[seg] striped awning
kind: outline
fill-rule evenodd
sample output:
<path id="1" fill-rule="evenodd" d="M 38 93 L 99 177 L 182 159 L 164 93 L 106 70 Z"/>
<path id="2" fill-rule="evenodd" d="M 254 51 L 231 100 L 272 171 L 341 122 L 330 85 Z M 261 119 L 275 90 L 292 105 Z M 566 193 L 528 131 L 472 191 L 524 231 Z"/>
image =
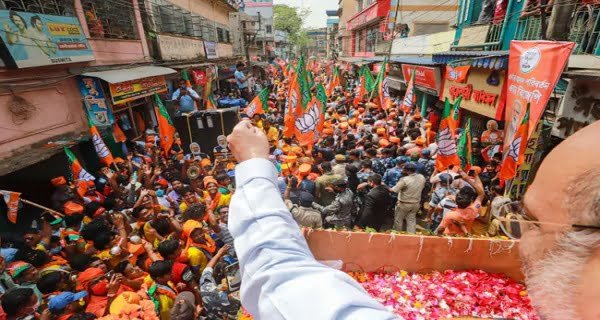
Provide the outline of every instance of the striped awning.
<path id="1" fill-rule="evenodd" d="M 470 65 L 474 67 L 484 68 L 498 70 L 508 68 L 508 51 L 448 51 L 439 53 L 433 54 L 432 60 L 436 63 L 443 64 Z"/>

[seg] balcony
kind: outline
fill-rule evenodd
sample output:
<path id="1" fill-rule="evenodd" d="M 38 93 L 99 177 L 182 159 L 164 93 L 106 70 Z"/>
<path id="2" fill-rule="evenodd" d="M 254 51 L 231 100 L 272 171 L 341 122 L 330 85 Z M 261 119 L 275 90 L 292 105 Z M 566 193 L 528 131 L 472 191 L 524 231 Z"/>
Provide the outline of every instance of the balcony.
<path id="1" fill-rule="evenodd" d="M 524 8 L 524 1 L 508 0 L 506 15 L 502 21 L 496 18 L 486 22 L 477 22 L 482 0 L 462 0 L 459 7 L 457 29 L 452 49 L 461 51 L 468 50 L 509 50 L 510 40 L 540 40 L 545 38 L 542 28 L 541 16 L 532 14 L 532 8 Z M 600 43 L 599 39 L 600 29 L 600 6 L 585 6 L 579 3 L 571 16 L 568 40 L 575 42 L 576 46 L 573 55 L 600 55 Z M 548 22 L 551 12 L 546 12 L 546 19 Z"/>

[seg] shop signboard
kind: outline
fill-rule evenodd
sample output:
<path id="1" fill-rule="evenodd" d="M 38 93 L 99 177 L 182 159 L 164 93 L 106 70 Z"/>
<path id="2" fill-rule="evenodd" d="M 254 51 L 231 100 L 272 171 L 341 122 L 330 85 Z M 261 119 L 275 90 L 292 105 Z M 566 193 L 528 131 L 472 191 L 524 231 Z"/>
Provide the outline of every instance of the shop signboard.
<path id="1" fill-rule="evenodd" d="M 0 37 L 3 44 L 2 57 L 9 66 L 21 68 L 90 61 L 95 59 L 91 48 L 82 29 L 78 19 L 74 17 L 48 15 L 35 13 L 0 10 L 0 23 L 3 27 Z"/>
<path id="2" fill-rule="evenodd" d="M 530 105 L 529 131 L 528 136 L 532 135 L 537 123 L 544 111 L 553 89 L 556 85 L 574 47 L 574 42 L 540 41 L 512 41 L 510 46 L 506 90 L 505 137 L 503 150 L 510 150 L 509 145 L 512 141 L 528 105 Z"/>
<path id="3" fill-rule="evenodd" d="M 206 54 L 206 57 L 209 59 L 214 59 L 218 57 L 217 50 L 217 43 L 215 42 L 208 41 L 204 41 L 204 46 Z"/>
<path id="4" fill-rule="evenodd" d="M 440 96 L 441 102 L 447 97 L 452 104 L 460 95 L 462 99 L 460 106 L 462 108 L 493 119 L 502 120 L 505 97 L 503 93 L 503 89 L 505 81 L 505 73 L 501 70 L 494 70 L 483 68 L 470 67 L 465 79 L 453 79 L 465 82 L 452 81 L 453 76 L 449 74 L 450 69 L 446 70 L 443 92 Z"/>
<path id="5" fill-rule="evenodd" d="M 417 87 L 424 88 L 431 90 L 438 94 L 441 84 L 441 80 L 440 69 L 435 67 L 429 67 L 406 64 L 402 64 L 402 71 L 405 82 L 408 82 L 414 70 L 415 80 L 414 82 Z"/>
<path id="6" fill-rule="evenodd" d="M 161 34 L 157 34 L 157 41 L 161 58 L 166 61 L 181 60 L 196 60 L 204 57 L 204 42 L 195 38 L 178 36 L 174 36 Z"/>
<path id="7" fill-rule="evenodd" d="M 93 77 L 88 77 L 78 76 L 78 83 L 80 91 L 83 98 L 83 102 L 87 113 L 93 121 L 95 126 L 102 127 L 111 126 L 114 122 L 114 117 L 109 107 L 101 85 L 100 79 Z"/>
<path id="8" fill-rule="evenodd" d="M 157 93 L 165 92 L 167 89 L 167 84 L 164 76 L 153 76 L 155 77 L 150 77 L 117 83 L 110 83 L 109 85 L 113 103 L 116 105 L 121 104 Z"/>
<path id="9" fill-rule="evenodd" d="M 387 17 L 390 6 L 390 1 L 375 1 L 375 2 L 362 11 L 350 18 L 347 22 L 346 26 L 346 30 L 353 30 L 358 28 L 380 17 Z M 379 26 L 377 26 L 377 31 L 379 31 Z"/>
<path id="10" fill-rule="evenodd" d="M 557 111 L 556 120 L 552 129 L 552 135 L 562 138 L 566 138 L 580 129 L 596 121 L 600 120 L 600 82 L 587 80 L 571 80 L 564 95 Z"/>

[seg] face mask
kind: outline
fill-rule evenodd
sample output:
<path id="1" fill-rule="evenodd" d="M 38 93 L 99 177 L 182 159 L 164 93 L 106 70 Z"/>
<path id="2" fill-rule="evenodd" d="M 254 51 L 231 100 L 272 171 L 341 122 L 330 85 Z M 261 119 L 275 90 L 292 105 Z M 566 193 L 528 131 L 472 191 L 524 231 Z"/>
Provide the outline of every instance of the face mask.
<path id="1" fill-rule="evenodd" d="M 108 289 L 107 282 L 106 280 L 102 280 L 92 287 L 91 286 L 91 291 L 93 295 L 100 296 L 104 296 L 108 294 Z"/>
<path id="2" fill-rule="evenodd" d="M 156 196 L 159 197 L 165 196 L 164 195 L 165 193 L 163 189 L 160 189 L 156 190 Z"/>

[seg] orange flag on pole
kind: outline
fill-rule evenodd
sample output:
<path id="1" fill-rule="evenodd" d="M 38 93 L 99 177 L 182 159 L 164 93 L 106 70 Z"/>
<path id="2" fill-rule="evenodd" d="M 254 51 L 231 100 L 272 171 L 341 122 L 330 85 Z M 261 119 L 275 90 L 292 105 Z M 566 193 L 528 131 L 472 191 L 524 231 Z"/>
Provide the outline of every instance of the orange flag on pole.
<path id="1" fill-rule="evenodd" d="M 66 154 L 69 161 L 72 174 L 74 181 L 92 181 L 96 178 L 86 171 L 81 165 L 73 152 L 70 149 L 66 148 L 64 150 Z"/>
<path id="2" fill-rule="evenodd" d="M 524 156 L 527 146 L 529 127 L 530 109 L 530 105 L 528 102 L 526 112 L 514 137 L 509 146 L 509 148 L 505 154 L 500 171 L 500 180 L 508 180 L 516 177 L 517 167 L 524 162 Z"/>
<path id="3" fill-rule="evenodd" d="M 300 87 L 297 78 L 298 76 L 296 72 L 292 77 L 288 94 L 287 104 L 286 111 L 284 119 L 284 128 L 283 135 L 289 138 L 293 136 L 294 132 L 295 113 L 298 105 L 302 106 L 301 105 L 301 96 Z"/>
<path id="4" fill-rule="evenodd" d="M 452 114 L 453 108 L 448 99 L 446 97 L 445 106 L 441 122 L 440 123 L 438 137 L 437 135 L 438 152 L 436 160 L 436 167 L 439 172 L 443 171 L 447 169 L 452 165 L 460 165 L 460 160 L 457 153 L 457 148 L 455 138 L 455 125 Z M 460 103 L 460 100 L 456 100 L 455 104 Z"/>
<path id="5" fill-rule="evenodd" d="M 248 117 L 252 118 L 256 114 L 262 114 L 266 111 L 268 111 L 268 105 L 269 89 L 264 87 L 259 93 L 248 105 L 244 110 L 244 112 Z"/>
<path id="6" fill-rule="evenodd" d="M 111 166 L 114 162 L 113 156 L 108 148 L 104 142 L 98 130 L 91 120 L 88 115 L 88 124 L 94 147 L 97 154 L 102 163 L 107 166 Z"/>
<path id="7" fill-rule="evenodd" d="M 415 68 L 413 71 L 411 74 L 411 77 L 408 82 L 407 87 L 404 98 L 402 102 L 401 108 L 407 116 L 415 107 L 416 105 L 416 95 L 414 89 Z"/>
<path id="8" fill-rule="evenodd" d="M 161 100 L 159 96 L 155 92 L 155 111 L 157 119 L 161 146 L 164 152 L 168 155 L 171 149 L 175 139 L 176 130 L 164 105 Z"/>
<path id="9" fill-rule="evenodd" d="M 17 218 L 20 198 L 21 193 L 10 191 L 4 190 L 0 190 L 0 194 L 1 193 L 7 206 L 7 214 L 8 220 L 14 224 L 17 222 Z"/>

